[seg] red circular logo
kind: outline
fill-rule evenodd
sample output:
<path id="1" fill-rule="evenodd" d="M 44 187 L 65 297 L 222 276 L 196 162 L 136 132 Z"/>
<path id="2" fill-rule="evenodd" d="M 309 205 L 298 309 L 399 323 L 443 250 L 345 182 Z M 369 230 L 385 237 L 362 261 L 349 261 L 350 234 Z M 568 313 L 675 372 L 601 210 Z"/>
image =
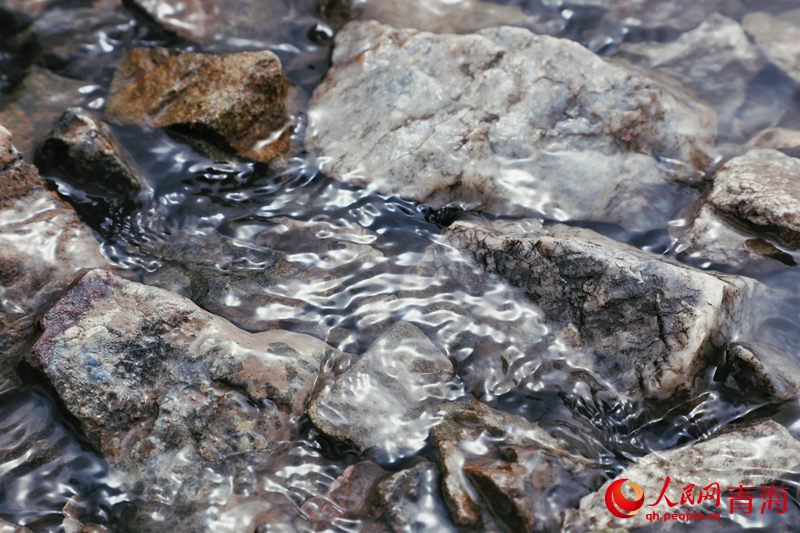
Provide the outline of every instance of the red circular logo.
<path id="1" fill-rule="evenodd" d="M 636 499 L 633 501 L 629 500 L 622 494 L 621 490 L 623 485 L 628 479 L 620 479 L 612 483 L 608 488 L 605 494 L 605 500 L 608 510 L 614 515 L 621 518 L 630 518 L 637 514 L 644 502 L 643 490 L 637 484 L 629 481 L 628 485 L 634 489 Z"/>

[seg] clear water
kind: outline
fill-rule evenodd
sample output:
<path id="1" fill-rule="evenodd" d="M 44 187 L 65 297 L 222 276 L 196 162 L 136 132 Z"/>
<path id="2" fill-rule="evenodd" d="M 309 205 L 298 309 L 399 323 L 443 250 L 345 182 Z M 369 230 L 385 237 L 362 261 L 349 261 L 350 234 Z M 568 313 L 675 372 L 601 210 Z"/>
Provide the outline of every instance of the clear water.
<path id="1" fill-rule="evenodd" d="M 224 296 L 199 303 L 249 330 L 263 330 L 278 327 L 314 335 L 349 353 L 361 354 L 385 328 L 400 319 L 417 324 L 453 361 L 468 391 L 492 406 L 533 420 L 586 456 L 599 460 L 610 478 L 638 456 L 695 441 L 727 425 L 750 417 L 773 416 L 800 438 L 800 405 L 764 405 L 720 386 L 664 406 L 622 403 L 604 378 L 570 366 L 568 347 L 558 344 L 537 310 L 501 279 L 482 274 L 440 244 L 441 226 L 458 213 L 437 212 L 398 198 L 388 198 L 342 184 L 320 174 L 299 147 L 287 167 L 279 171 L 235 158 L 219 162 L 204 156 L 179 137 L 129 126 L 115 130 L 122 144 L 137 160 L 154 193 L 134 212 L 121 209 L 110 200 L 78 189 L 58 175 L 49 177 L 104 240 L 108 256 L 149 283 L 164 283 L 160 275 L 187 246 L 223 236 L 238 243 L 223 254 L 195 259 L 224 274 L 261 272 L 269 266 L 258 259 L 271 250 L 280 251 L 301 276 L 293 283 L 268 285 L 244 300 Z M 117 490 L 105 464 L 58 412 L 48 391 L 30 385 L 0 394 L 0 518 L 25 525 L 36 531 L 61 531 L 60 512 L 71 498 L 81 519 L 125 532 L 133 498 Z M 150 28 L 140 16 L 124 12 L 86 28 L 83 10 L 90 2 L 54 2 L 39 18 L 39 31 L 51 31 L 54 39 L 79 41 L 69 52 L 47 52 L 37 57 L 14 53 L 8 37 L 0 38 L 0 89 L 8 92 L 15 83 L 15 67 L 35 60 L 61 74 L 86 81 L 93 108 L 100 108 L 115 65 L 126 47 L 156 44 L 198 50 L 204 47 Z M 291 513 L 312 497 L 323 495 L 334 479 L 357 457 L 349 450 L 329 444 L 307 422 L 298 440 L 286 444 L 270 459 L 253 459 L 245 474 L 229 475 L 222 466 L 213 472 L 220 487 L 232 487 L 244 502 L 222 516 L 208 515 L 212 531 L 240 531 L 255 519 L 245 497 L 257 497 Z M 212 51 L 270 48 L 280 55 L 288 77 L 300 89 L 294 144 L 301 148 L 308 96 L 324 75 L 333 30 L 315 15 L 312 0 L 270 2 L 281 29 L 246 38 L 219 38 L 205 47 Z M 613 55 L 622 41 L 671 41 L 704 19 L 692 10 L 665 13 L 665 21 L 634 23 L 611 1 L 612 8 L 599 2 L 521 1 L 524 11 L 563 19 L 560 35 L 579 41 L 600 54 Z M 789 267 L 758 278 L 775 290 L 753 314 L 750 325 L 762 341 L 800 354 L 800 273 Z M 773 102 L 780 108 L 771 124 L 753 124 L 753 129 L 797 123 L 800 93 L 780 72 L 768 66 L 748 87 L 748 99 Z M 675 255 L 667 228 L 637 234 L 613 225 L 572 221 L 651 252 Z M 792 510 L 773 524 L 750 522 L 729 525 L 734 528 L 800 530 L 800 508 L 794 499 Z M 750 10 L 780 11 L 796 7 L 793 1 L 737 1 L 728 14 L 737 19 Z M 426 508 L 429 531 L 451 527 L 434 490 Z M 430 260 L 430 251 L 436 248 L 464 273 L 456 278 L 441 271 Z M 338 523 L 341 531 L 359 531 L 363 523 Z M 385 461 L 383 467 L 397 470 L 408 461 Z M 673 199 L 678 209 L 685 200 L 682 195 Z M 311 528 L 299 519 L 295 529 Z"/>

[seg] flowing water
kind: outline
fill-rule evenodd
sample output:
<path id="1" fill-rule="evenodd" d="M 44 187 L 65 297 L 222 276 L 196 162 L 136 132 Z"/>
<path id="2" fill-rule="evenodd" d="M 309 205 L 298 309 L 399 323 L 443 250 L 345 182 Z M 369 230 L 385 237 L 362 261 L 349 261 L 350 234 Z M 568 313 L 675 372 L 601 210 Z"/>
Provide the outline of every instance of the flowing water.
<path id="1" fill-rule="evenodd" d="M 117 127 L 114 132 L 139 165 L 153 191 L 137 209 L 122 208 L 96 192 L 84 191 L 58 176 L 48 176 L 103 239 L 108 256 L 146 282 L 158 283 L 174 252 L 222 235 L 238 243 L 223 254 L 197 257 L 226 276 L 269 269 L 268 251 L 279 250 L 302 276 L 285 283 L 272 283 L 247 299 L 228 292 L 202 304 L 249 330 L 279 327 L 320 337 L 345 352 L 361 354 L 386 327 L 401 319 L 418 325 L 454 362 L 466 389 L 491 406 L 534 420 L 585 456 L 598 459 L 610 479 L 637 457 L 697 440 L 732 422 L 770 414 L 800 438 L 800 405 L 765 405 L 718 384 L 697 397 L 683 398 L 668 405 L 641 405 L 621 401 L 606 379 L 571 366 L 569 348 L 554 341 L 538 310 L 501 279 L 481 274 L 440 243 L 441 228 L 461 213 L 431 210 L 415 203 L 345 185 L 324 176 L 299 148 L 285 170 L 233 158 L 221 161 L 205 156 L 181 138 L 135 127 Z M 0 394 L 0 518 L 41 531 L 61 531 L 61 510 L 70 501 L 80 519 L 124 532 L 134 496 L 119 492 L 104 460 L 93 452 L 59 411 L 50 392 L 32 384 Z M 88 23 L 84 11 L 89 2 L 64 1 L 51 4 L 37 20 L 39 30 L 70 47 L 67 53 L 53 48 L 35 60 L 63 75 L 84 80 L 87 107 L 100 108 L 122 50 L 132 46 L 161 45 L 195 50 L 204 48 L 149 26 L 138 12 Z M 356 455 L 323 439 L 306 423 L 300 440 L 286 444 L 272 459 L 255 461 L 235 480 L 221 468 L 213 473 L 222 493 L 235 485 L 238 494 L 257 495 L 285 508 L 297 508 L 308 498 L 321 495 Z M 268 39 L 238 37 L 217 40 L 205 48 L 216 51 L 269 48 L 279 54 L 289 79 L 299 87 L 294 145 L 302 146 L 307 98 L 324 75 L 334 30 L 316 16 L 312 0 L 270 2 L 279 23 Z M 600 54 L 613 55 L 622 41 L 676 40 L 686 28 L 668 21 L 643 29 L 594 2 L 537 2 L 521 2 L 528 14 L 546 14 L 562 22 L 561 35 L 578 41 Z M 790 266 L 758 278 L 775 290 L 751 316 L 749 325 L 761 340 L 800 354 L 800 272 Z M 778 70 L 768 67 L 748 87 L 749 100 L 774 102 L 782 110 L 770 125 L 792 126 L 800 114 L 800 94 Z M 613 225 L 573 222 L 655 253 L 676 255 L 667 227 L 638 234 Z M 434 480 L 428 480 L 418 513 L 421 530 L 445 531 L 452 527 L 438 495 Z M 13 49 L 7 36 L 0 40 L 0 88 L 9 92 L 19 67 L 34 59 Z M 768 524 L 745 518 L 729 527 L 759 530 L 800 530 L 800 507 L 795 499 L 789 512 Z M 214 531 L 239 531 L 252 514 L 246 503 L 210 519 Z M 737 18 L 749 10 L 783 11 L 796 2 L 763 0 L 740 3 Z M 462 276 L 447 274 L 428 260 L 433 247 L 461 266 Z M 399 469 L 409 461 L 400 455 L 376 457 L 387 469 Z M 341 531 L 358 531 L 362 523 L 338 523 Z M 678 213 L 686 199 L 679 195 L 672 200 Z M 756 117 L 750 130 L 763 127 Z"/>

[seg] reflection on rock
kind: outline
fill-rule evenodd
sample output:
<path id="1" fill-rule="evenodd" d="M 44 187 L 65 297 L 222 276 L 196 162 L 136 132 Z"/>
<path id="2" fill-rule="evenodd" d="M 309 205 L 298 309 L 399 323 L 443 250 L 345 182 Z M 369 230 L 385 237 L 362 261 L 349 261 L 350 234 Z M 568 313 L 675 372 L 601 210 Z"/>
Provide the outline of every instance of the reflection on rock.
<path id="1" fill-rule="evenodd" d="M 114 122 L 125 124 L 133 123 L 172 128 L 204 139 L 257 161 L 267 162 L 287 152 L 291 129 L 287 121 L 285 103 L 288 87 L 279 59 L 269 51 L 214 55 L 172 51 L 158 47 L 131 49 L 126 53 L 123 64 L 116 72 L 110 89 L 106 112 Z"/>
<path id="2" fill-rule="evenodd" d="M 557 219 L 572 218 L 614 222 L 638 230 L 661 226 L 672 213 L 679 189 L 674 180 L 695 180 L 707 161 L 706 153 L 716 134 L 715 113 L 672 84 L 664 86 L 631 67 L 597 56 L 574 42 L 534 34 L 520 28 L 502 27 L 462 36 L 429 34 L 367 22 L 347 24 L 336 38 L 332 69 L 313 95 L 307 143 L 327 174 L 342 180 L 408 198 L 438 208 L 451 203 L 505 215 L 537 212 Z M 531 62 L 530 57 L 547 58 Z"/>

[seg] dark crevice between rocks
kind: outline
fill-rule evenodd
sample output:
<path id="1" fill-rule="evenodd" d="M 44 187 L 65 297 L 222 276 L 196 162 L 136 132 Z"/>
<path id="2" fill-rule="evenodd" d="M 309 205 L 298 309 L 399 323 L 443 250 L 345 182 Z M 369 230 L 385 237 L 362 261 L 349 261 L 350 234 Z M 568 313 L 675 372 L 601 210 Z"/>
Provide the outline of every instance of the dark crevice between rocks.
<path id="1" fill-rule="evenodd" d="M 134 0 L 122 0 L 122 5 L 128 12 L 132 14 L 137 21 L 149 30 L 147 36 L 148 40 L 158 41 L 160 46 L 182 48 L 190 46 L 197 46 L 197 43 L 184 38 L 173 31 L 163 26 L 146 11 L 139 6 Z"/>

